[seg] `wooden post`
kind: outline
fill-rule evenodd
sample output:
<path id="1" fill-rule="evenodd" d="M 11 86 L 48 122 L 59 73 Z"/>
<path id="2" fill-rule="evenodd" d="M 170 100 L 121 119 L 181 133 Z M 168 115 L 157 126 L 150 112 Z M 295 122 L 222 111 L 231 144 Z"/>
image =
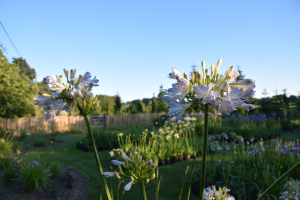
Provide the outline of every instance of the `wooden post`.
<path id="1" fill-rule="evenodd" d="M 107 114 L 105 112 L 103 115 L 103 129 L 106 129 L 107 127 L 107 121 L 106 123 L 107 118 Z"/>

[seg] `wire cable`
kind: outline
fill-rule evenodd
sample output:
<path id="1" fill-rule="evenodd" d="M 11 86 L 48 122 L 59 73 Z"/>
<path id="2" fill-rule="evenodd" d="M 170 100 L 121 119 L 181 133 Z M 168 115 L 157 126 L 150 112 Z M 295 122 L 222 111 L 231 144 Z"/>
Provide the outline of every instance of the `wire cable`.
<path id="1" fill-rule="evenodd" d="M 15 46 L 8 34 L 3 25 L 0 20 L 0 23 L 4 31 L 12 44 L 15 49 L 19 55 L 21 57 L 22 57 Z"/>

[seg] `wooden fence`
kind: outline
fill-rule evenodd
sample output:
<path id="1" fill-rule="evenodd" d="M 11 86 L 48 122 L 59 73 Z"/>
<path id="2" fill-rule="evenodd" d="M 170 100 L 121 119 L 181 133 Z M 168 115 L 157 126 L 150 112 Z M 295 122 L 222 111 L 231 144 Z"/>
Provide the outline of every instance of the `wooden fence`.
<path id="1" fill-rule="evenodd" d="M 86 125 L 82 116 L 58 116 L 53 119 L 48 120 L 47 122 L 45 118 L 37 118 L 33 117 L 29 118 L 0 118 L 0 127 L 11 130 L 17 133 L 17 135 L 20 135 L 20 130 L 26 128 L 29 132 L 34 133 L 38 132 L 51 133 L 56 131 L 63 132 L 72 132 L 72 130 L 86 131 Z M 110 115 L 105 115 L 89 116 L 90 121 L 92 127 L 107 128 L 117 127 L 122 126 L 127 126 L 135 124 L 140 125 L 143 123 L 149 125 L 153 123 L 154 119 L 159 118 L 163 113 L 142 113 L 140 114 L 132 114 Z"/>

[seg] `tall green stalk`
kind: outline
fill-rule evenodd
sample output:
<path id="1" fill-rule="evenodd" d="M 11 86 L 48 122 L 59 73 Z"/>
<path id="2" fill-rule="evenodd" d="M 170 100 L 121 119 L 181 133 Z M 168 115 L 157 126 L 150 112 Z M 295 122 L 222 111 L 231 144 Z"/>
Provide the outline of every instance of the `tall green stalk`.
<path id="1" fill-rule="evenodd" d="M 193 171 L 196 157 L 193 156 L 193 161 L 191 170 L 190 179 L 190 187 L 189 188 L 187 200 L 189 200 L 190 195 L 191 191 L 192 180 L 193 176 Z"/>
<path id="2" fill-rule="evenodd" d="M 102 180 L 107 196 L 107 198 L 108 200 L 112 200 L 109 189 L 106 182 L 105 178 L 102 175 L 103 171 L 100 160 L 98 154 L 97 149 L 95 144 L 94 139 L 92 132 L 91 127 L 87 114 L 84 113 L 83 110 L 79 104 L 77 102 L 77 106 L 80 112 L 84 118 L 87 126 L 88 131 L 93 147 L 95 159 L 96 159 L 100 174 L 100 176 Z"/>
<path id="3" fill-rule="evenodd" d="M 289 175 L 295 170 L 299 167 L 300 167 L 300 162 L 299 162 L 296 164 L 285 173 L 272 184 L 258 199 L 259 200 L 260 200 L 264 199 L 269 192 L 281 181 L 287 177 Z"/>
<path id="4" fill-rule="evenodd" d="M 145 189 L 144 183 L 141 181 L 140 182 L 140 186 L 142 191 L 143 199 L 143 200 L 147 200 Z"/>
<path id="5" fill-rule="evenodd" d="M 204 117 L 204 127 L 203 140 L 203 144 L 202 161 L 201 179 L 200 186 L 200 200 L 204 200 L 204 196 L 205 180 L 205 173 L 206 165 L 207 147 L 208 129 L 208 113 L 209 105 L 207 104 L 205 104 Z"/>

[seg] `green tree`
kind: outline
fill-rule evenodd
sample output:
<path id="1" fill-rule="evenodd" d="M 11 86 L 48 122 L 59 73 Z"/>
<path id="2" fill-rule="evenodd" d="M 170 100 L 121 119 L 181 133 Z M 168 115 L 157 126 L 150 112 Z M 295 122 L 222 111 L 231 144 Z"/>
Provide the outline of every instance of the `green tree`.
<path id="1" fill-rule="evenodd" d="M 121 99 L 118 93 L 115 97 L 115 114 L 120 114 L 121 108 L 122 106 Z"/>
<path id="2" fill-rule="evenodd" d="M 236 79 L 236 81 L 244 80 L 245 79 L 245 75 L 243 75 L 242 70 L 241 71 L 240 66 L 237 66 L 238 70 L 238 71 L 240 74 Z"/>
<path id="3" fill-rule="evenodd" d="M 164 95 L 163 89 L 163 85 L 161 85 L 160 88 L 158 96 L 158 101 L 157 99 L 158 103 L 158 107 L 157 110 L 159 112 L 167 112 L 168 107 L 168 103 L 167 102 L 163 102 L 162 99 L 162 98 Z"/>
<path id="4" fill-rule="evenodd" d="M 127 108 L 127 113 L 133 114 L 137 113 L 137 109 L 134 103 L 130 102 L 129 101 L 128 110 Z"/>
<path id="5" fill-rule="evenodd" d="M 152 103 L 151 108 L 152 106 L 151 111 L 152 113 L 156 113 L 157 109 L 158 111 L 158 105 L 157 100 L 154 96 L 152 99 Z"/>
<path id="6" fill-rule="evenodd" d="M 22 117 L 26 115 L 34 115 L 35 111 L 35 107 L 33 98 L 36 96 L 37 90 L 34 84 L 31 83 L 27 75 L 21 73 L 21 71 L 16 64 L 8 62 L 7 58 L 3 55 L 3 51 L 0 49 L 0 106 L 1 104 L 0 111 L 0 116 L 5 118 Z"/>
<path id="7" fill-rule="evenodd" d="M 32 83 L 35 78 L 35 75 L 36 73 L 34 68 L 30 68 L 30 67 L 26 61 L 26 60 L 21 57 L 19 58 L 13 58 L 12 64 L 13 63 L 15 63 L 18 67 L 20 70 L 20 75 L 24 75 L 28 77 Z"/>
<path id="8" fill-rule="evenodd" d="M 145 105 L 143 101 L 139 100 L 137 102 L 136 109 L 137 107 L 137 112 L 140 113 L 144 113 L 145 111 Z"/>

